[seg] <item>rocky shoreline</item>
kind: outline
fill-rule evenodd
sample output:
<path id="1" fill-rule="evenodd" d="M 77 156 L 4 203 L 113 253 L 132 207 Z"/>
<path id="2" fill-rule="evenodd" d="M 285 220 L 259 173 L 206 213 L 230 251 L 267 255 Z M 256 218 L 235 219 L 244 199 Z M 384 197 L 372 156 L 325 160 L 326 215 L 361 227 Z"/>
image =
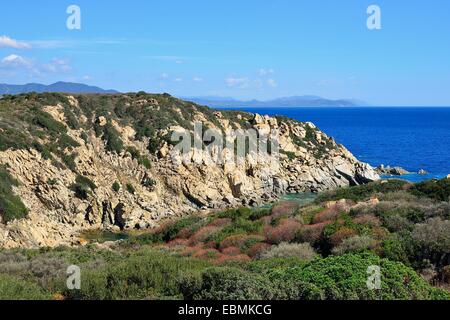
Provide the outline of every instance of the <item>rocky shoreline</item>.
<path id="1" fill-rule="evenodd" d="M 397 166 L 394 167 L 381 165 L 377 167 L 376 166 L 375 170 L 378 174 L 383 175 L 401 176 L 403 175 L 414 174 L 425 175 L 429 173 L 423 169 L 419 170 L 417 173 L 413 172 L 410 172 L 401 167 Z"/>

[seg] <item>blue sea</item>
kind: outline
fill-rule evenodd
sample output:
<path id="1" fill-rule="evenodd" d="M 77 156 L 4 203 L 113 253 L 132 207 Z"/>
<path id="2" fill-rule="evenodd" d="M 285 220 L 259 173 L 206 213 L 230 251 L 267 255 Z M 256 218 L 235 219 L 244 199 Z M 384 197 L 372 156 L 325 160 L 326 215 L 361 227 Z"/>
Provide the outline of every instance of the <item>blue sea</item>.
<path id="1" fill-rule="evenodd" d="M 450 108 L 420 107 L 313 107 L 244 108 L 232 108 L 260 114 L 275 115 L 282 115 L 302 121 L 311 121 L 328 135 L 334 137 L 337 142 L 346 146 L 357 158 L 374 166 L 383 165 L 400 166 L 411 172 L 418 172 L 421 168 L 430 173 L 426 175 L 412 174 L 401 177 L 414 182 L 434 178 L 441 178 L 450 174 Z"/>

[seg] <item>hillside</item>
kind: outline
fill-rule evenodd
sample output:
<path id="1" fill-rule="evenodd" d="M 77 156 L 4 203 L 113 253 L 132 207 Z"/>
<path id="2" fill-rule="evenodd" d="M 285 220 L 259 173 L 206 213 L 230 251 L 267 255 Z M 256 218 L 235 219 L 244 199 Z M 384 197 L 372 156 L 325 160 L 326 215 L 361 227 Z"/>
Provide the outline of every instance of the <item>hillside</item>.
<path id="1" fill-rule="evenodd" d="M 360 162 L 347 150 L 310 123 L 302 123 L 282 117 L 271 117 L 231 111 L 217 111 L 166 95 L 141 94 L 75 95 L 52 93 L 37 94 L 5 95 L 0 102 L 0 246 L 5 247 L 37 247 L 80 243 L 79 233 L 84 230 L 98 229 L 125 230 L 154 228 L 161 219 L 195 213 L 201 210 L 215 210 L 242 205 L 257 206 L 262 203 L 274 201 L 279 195 L 287 192 L 320 191 L 377 180 L 378 176 L 370 166 Z M 187 155 L 191 162 L 187 162 L 174 151 L 174 144 L 170 139 L 171 134 L 185 128 L 192 131 L 194 122 L 200 122 L 207 128 L 226 133 L 234 129 L 256 129 L 260 132 L 277 130 L 280 147 L 280 159 L 275 159 L 269 153 L 259 162 L 253 162 L 250 153 L 243 163 L 232 164 L 208 163 L 202 160 L 207 148 L 206 142 L 200 150 L 193 150 Z M 223 153 L 234 151 L 225 149 Z"/>

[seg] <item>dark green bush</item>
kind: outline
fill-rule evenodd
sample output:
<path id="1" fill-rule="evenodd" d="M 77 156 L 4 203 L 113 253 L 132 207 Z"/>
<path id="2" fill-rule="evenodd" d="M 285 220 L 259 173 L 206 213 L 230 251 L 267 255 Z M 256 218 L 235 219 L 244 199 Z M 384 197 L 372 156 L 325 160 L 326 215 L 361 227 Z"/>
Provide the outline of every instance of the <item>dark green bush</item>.
<path id="1" fill-rule="evenodd" d="M 415 184 L 409 191 L 414 195 L 427 197 L 441 201 L 450 201 L 450 178 L 445 178 L 447 179 L 425 181 L 420 183 Z"/>
<path id="2" fill-rule="evenodd" d="M 279 298 L 279 292 L 272 282 L 262 276 L 234 268 L 212 268 L 205 271 L 200 277 L 196 278 L 188 277 L 182 280 L 180 286 L 184 299 L 209 300 L 267 300 Z"/>
<path id="3" fill-rule="evenodd" d="M 371 253 L 364 253 L 360 254 L 349 254 L 341 256 L 331 256 L 324 259 L 315 260 L 303 267 L 288 269 L 281 272 L 274 270 L 274 277 L 283 279 L 289 282 L 294 282 L 298 281 L 312 285 L 316 287 L 321 299 L 329 299 L 333 300 L 340 299 L 376 299 L 389 300 L 396 299 L 407 300 L 444 298 L 445 299 L 450 299 L 450 294 L 442 290 L 434 289 L 410 268 L 398 262 L 393 262 L 386 259 L 382 259 Z M 369 266 L 379 266 L 381 271 L 381 290 L 370 290 L 367 285 L 368 275 L 367 271 Z"/>
<path id="4" fill-rule="evenodd" d="M 84 200 L 88 198 L 88 197 L 97 187 L 94 182 L 93 182 L 88 178 L 77 174 L 76 181 L 74 184 L 70 186 L 70 189 L 75 192 L 75 196 L 80 199 Z"/>
<path id="5" fill-rule="evenodd" d="M 365 200 L 371 196 L 377 193 L 387 193 L 401 190 L 403 186 L 408 183 L 406 181 L 398 180 L 388 180 L 386 183 L 374 182 L 367 184 L 345 188 L 341 188 L 331 191 L 320 194 L 315 201 L 319 203 L 327 201 L 333 201 L 343 199 L 347 199 L 356 201 L 360 201 Z"/>
<path id="6" fill-rule="evenodd" d="M 13 193 L 13 187 L 18 186 L 18 182 L 10 176 L 5 166 L 0 166 L 0 215 L 4 222 L 9 222 L 13 220 L 18 219 L 24 218 L 28 215 L 28 210 L 23 203 L 19 197 Z"/>
<path id="7" fill-rule="evenodd" d="M 108 151 L 112 152 L 121 153 L 122 152 L 124 147 L 122 139 L 121 139 L 119 134 L 112 124 L 108 122 L 103 128 L 103 133 L 102 138 L 105 142 L 105 146 Z"/>
<path id="8" fill-rule="evenodd" d="M 115 181 L 112 186 L 112 190 L 116 192 L 119 192 L 121 187 L 119 183 L 116 181 Z"/>
<path id="9" fill-rule="evenodd" d="M 132 253 L 124 259 L 110 263 L 101 268 L 91 269 L 83 269 L 81 276 L 81 290 L 65 290 L 64 295 L 71 299 L 104 299 L 108 300 L 115 299 L 140 299 L 149 298 L 153 299 L 158 298 L 162 299 L 166 298 L 181 298 L 178 281 L 180 274 L 185 273 L 193 273 L 206 268 L 209 264 L 203 261 L 176 257 L 167 253 L 159 252 L 152 249 L 142 249 Z"/>
<path id="10" fill-rule="evenodd" d="M 72 138 L 65 133 L 61 134 L 58 140 L 58 146 L 63 150 L 67 148 L 75 148 L 80 146 L 78 142 L 77 142 Z"/>
<path id="11" fill-rule="evenodd" d="M 133 185 L 129 183 L 127 183 L 126 186 L 127 191 L 131 194 L 135 194 L 136 191 Z"/>
<path id="12" fill-rule="evenodd" d="M 51 299 L 51 294 L 47 292 L 40 287 L 35 283 L 23 280 L 17 277 L 0 274 L 0 300 L 47 300 Z"/>
<path id="13" fill-rule="evenodd" d="M 35 112 L 35 116 L 34 117 L 33 122 L 43 128 L 48 130 L 53 133 L 58 133 L 56 134 L 64 133 L 67 131 L 65 126 L 61 123 L 53 119 L 53 117 L 49 114 L 43 111 L 35 109 L 37 110 L 33 111 Z"/>

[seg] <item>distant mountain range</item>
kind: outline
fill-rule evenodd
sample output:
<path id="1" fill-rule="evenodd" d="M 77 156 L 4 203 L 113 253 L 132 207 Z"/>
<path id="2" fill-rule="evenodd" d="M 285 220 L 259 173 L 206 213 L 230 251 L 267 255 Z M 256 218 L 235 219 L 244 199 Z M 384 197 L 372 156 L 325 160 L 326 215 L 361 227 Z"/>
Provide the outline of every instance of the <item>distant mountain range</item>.
<path id="1" fill-rule="evenodd" d="M 203 105 L 216 108 L 225 107 L 297 107 L 301 106 L 322 107 L 337 107 L 360 106 L 365 106 L 368 104 L 360 100 L 346 99 L 332 100 L 323 98 L 318 96 L 305 95 L 301 96 L 284 97 L 265 101 L 253 100 L 244 101 L 226 97 L 216 97 L 212 96 L 206 97 L 183 97 L 183 99 L 188 100 Z"/>
<path id="2" fill-rule="evenodd" d="M 32 92 L 42 93 L 45 92 L 54 92 L 75 93 L 106 93 L 104 94 L 118 93 L 118 91 L 112 90 L 105 90 L 101 88 L 78 83 L 62 82 L 58 82 L 48 85 L 41 84 L 35 83 L 31 83 L 23 85 L 0 84 L 0 95 L 7 94 L 18 94 Z"/>
<path id="3" fill-rule="evenodd" d="M 305 95 L 301 96 L 284 97 L 265 101 L 255 100 L 244 101 L 228 97 L 209 96 L 197 97 L 179 97 L 199 104 L 215 108 L 226 107 L 224 108 L 243 107 L 297 107 L 301 106 L 322 107 L 326 106 L 331 107 L 363 106 L 368 104 L 361 101 L 350 99 L 346 99 L 332 100 L 312 95 Z M 79 83 L 63 82 L 57 82 L 53 84 L 47 85 L 36 83 L 31 83 L 22 85 L 0 84 L 0 95 L 9 94 L 18 94 L 32 92 L 42 93 L 45 92 L 58 92 L 79 94 L 80 93 L 98 93 L 109 94 L 120 93 L 115 90 L 106 90 L 99 87 Z"/>

